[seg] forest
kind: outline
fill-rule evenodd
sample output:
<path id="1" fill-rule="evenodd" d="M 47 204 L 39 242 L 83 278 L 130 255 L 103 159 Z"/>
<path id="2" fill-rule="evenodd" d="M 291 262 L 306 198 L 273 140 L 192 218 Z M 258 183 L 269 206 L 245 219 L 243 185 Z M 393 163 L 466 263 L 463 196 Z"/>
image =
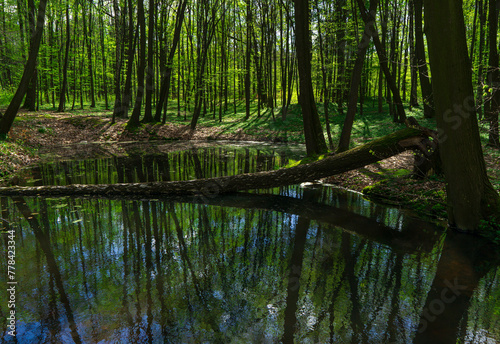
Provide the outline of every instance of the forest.
<path id="1" fill-rule="evenodd" d="M 500 88 L 499 26 L 500 0 L 76 0 L 0 0 L 0 224 L 1 280 L 11 287 L 0 291 L 0 322 L 2 342 L 39 343 L 129 342 L 354 343 L 491 343 L 500 341 L 500 143 L 499 136 Z"/>
<path id="2" fill-rule="evenodd" d="M 420 0 L 396 1 L 271 1 L 181 1 L 161 2 L 121 1 L 29 2 L 3 0 L 2 4 L 0 46 L 0 83 L 2 99 L 9 104 L 0 122 L 0 134 L 5 138 L 20 107 L 33 111 L 46 108 L 61 112 L 100 106 L 112 111 L 112 123 L 118 118 L 127 118 L 127 128 L 132 129 L 144 123 L 164 123 L 180 117 L 195 131 L 200 118 L 211 117 L 221 123 L 228 117 L 240 114 L 241 122 L 270 113 L 272 121 L 288 119 L 290 107 L 299 102 L 308 155 L 325 153 L 329 149 L 341 153 L 351 148 L 351 133 L 356 114 L 361 117 L 367 102 L 396 123 L 407 123 L 407 112 L 416 107 L 425 120 L 437 117 L 437 136 L 475 141 L 468 158 L 455 148 L 454 139 L 444 140 L 443 151 L 449 144 L 453 151 L 444 154 L 444 172 L 454 170 L 446 176 L 451 189 L 460 189 L 468 177 L 477 180 L 479 184 L 469 190 L 448 191 L 450 210 L 450 223 L 464 230 L 477 230 L 480 220 L 498 215 L 496 211 L 484 210 L 499 207 L 498 197 L 489 183 L 480 155 L 481 148 L 477 138 L 477 125 L 467 119 L 473 113 L 487 133 L 487 146 L 499 148 L 498 109 L 499 103 L 498 10 L 496 0 L 464 1 L 458 13 L 445 12 L 447 4 L 426 14 L 427 31 L 424 35 L 424 3 Z M 462 213 L 459 203 L 451 205 L 462 192 L 469 198 L 475 198 L 471 219 L 454 219 Z M 432 34 L 437 11 L 458 24 L 447 35 L 439 30 Z M 332 134 L 330 116 L 344 117 L 340 135 Z M 463 46 L 437 44 L 432 62 L 432 39 L 459 40 Z M 459 94 L 447 93 L 445 89 L 460 84 L 469 89 Z M 476 171 L 459 173 L 455 166 L 477 164 Z M 470 196 L 479 185 L 481 195 Z M 447 73 L 458 79 L 454 84 Z"/>

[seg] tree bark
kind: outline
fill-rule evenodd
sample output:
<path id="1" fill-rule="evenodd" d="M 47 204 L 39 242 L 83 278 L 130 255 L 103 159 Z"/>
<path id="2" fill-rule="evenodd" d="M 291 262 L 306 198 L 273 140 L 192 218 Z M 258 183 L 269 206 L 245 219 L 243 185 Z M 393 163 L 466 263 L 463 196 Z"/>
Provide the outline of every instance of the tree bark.
<path id="1" fill-rule="evenodd" d="M 389 87 L 393 96 L 393 100 L 396 106 L 397 110 L 397 115 L 400 123 L 405 122 L 406 116 L 401 97 L 394 78 L 391 74 L 388 64 L 388 60 L 386 51 L 377 34 L 375 26 L 373 25 L 374 32 L 372 33 L 374 45 L 375 45 L 380 64 L 380 67 L 383 72 Z M 358 5 L 360 9 L 361 16 L 365 24 L 375 23 L 375 10 L 368 12 L 362 0 L 357 0 Z"/>
<path id="2" fill-rule="evenodd" d="M 156 110 L 154 119 L 156 122 L 160 122 L 163 105 L 168 97 L 170 87 L 174 56 L 179 42 L 182 25 L 184 19 L 185 11 L 188 1 L 184 0 L 179 7 L 176 17 L 174 33 L 172 43 L 167 60 L 167 65 L 163 77 L 162 76 L 158 102 L 156 106 Z M 163 123 L 167 122 L 166 121 L 166 114 L 163 118 Z M 178 99 L 180 98 L 178 95 Z"/>
<path id="3" fill-rule="evenodd" d="M 489 47 L 489 52 L 488 71 L 487 75 L 489 88 L 490 86 L 489 96 L 485 104 L 485 116 L 490 124 L 488 146 L 500 148 L 498 114 L 500 107 L 500 72 L 499 57 L 497 45 L 497 37 L 500 0 L 489 0 L 489 7 L 488 15 L 489 19 L 489 31 L 488 35 Z"/>
<path id="4" fill-rule="evenodd" d="M 149 14 L 148 31 L 148 44 L 147 63 L 146 78 L 145 101 L 145 108 L 143 122 L 146 123 L 154 122 L 154 119 L 152 115 L 152 107 L 154 87 L 154 48 L 155 42 L 154 38 L 155 34 L 155 22 L 156 13 L 155 9 L 156 5 L 154 0 L 150 0 L 149 3 L 148 16 Z"/>
<path id="5" fill-rule="evenodd" d="M 427 63 L 425 53 L 422 25 L 422 0 L 414 0 L 415 24 L 415 51 L 420 80 L 424 109 L 424 116 L 427 118 L 434 118 L 434 103 L 430 78 L 428 74 Z"/>
<path id="6" fill-rule="evenodd" d="M 245 90 L 245 115 L 244 119 L 248 120 L 250 116 L 251 90 L 250 91 L 251 83 L 251 63 L 252 31 L 252 13 L 251 2 L 250 0 L 246 0 L 246 7 L 247 5 L 246 14 L 246 48 L 245 57 L 245 76 L 244 80 Z"/>
<path id="7" fill-rule="evenodd" d="M 66 98 L 67 84 L 68 84 L 67 79 L 67 75 L 69 59 L 70 41 L 71 43 L 70 30 L 70 23 L 69 8 L 69 4 L 66 4 L 66 42 L 64 63 L 63 70 L 63 81 L 62 86 L 60 92 L 58 110 L 58 112 L 63 112 L 65 109 Z"/>
<path id="8" fill-rule="evenodd" d="M 137 72 L 137 89 L 135 101 L 133 111 L 127 124 L 127 127 L 136 127 L 139 125 L 142 107 L 142 102 L 144 95 L 145 65 L 146 67 L 146 29 L 144 8 L 143 1 L 138 1 L 138 17 L 139 39 L 139 48 Z"/>
<path id="9" fill-rule="evenodd" d="M 311 42 L 309 30 L 309 0 L 295 0 L 295 19 L 296 47 L 300 87 L 299 101 L 302 111 L 306 149 L 308 155 L 320 154 L 326 152 L 327 148 L 318 114 L 314 97 L 314 91 L 312 86 L 311 69 Z"/>
<path id="10" fill-rule="evenodd" d="M 352 72 L 347 111 L 338 146 L 337 152 L 342 152 L 349 149 L 350 139 L 355 115 L 357 108 L 359 87 L 361 82 L 362 71 L 364 64 L 366 53 L 371 39 L 375 31 L 375 20 L 371 21 L 365 21 L 365 27 L 360 41 L 359 42 L 356 54 L 356 58 Z M 374 13 L 378 5 L 378 0 L 371 0 L 369 10 Z"/>
<path id="11" fill-rule="evenodd" d="M 428 40 L 430 63 L 433 80 L 432 85 L 436 107 L 436 116 L 440 145 L 440 151 L 446 182 L 448 205 L 448 220 L 450 225 L 464 231 L 478 232 L 482 220 L 491 219 L 500 215 L 500 198 L 492 186 L 488 178 L 480 140 L 475 108 L 470 61 L 468 57 L 462 2 L 454 0 L 424 0 L 425 9 L 426 35 Z"/>
<path id="12" fill-rule="evenodd" d="M 24 103 L 23 108 L 27 109 L 30 111 L 36 111 L 37 91 L 37 85 L 38 75 L 36 65 L 28 87 Z M 27 0 L 28 7 L 28 11 L 29 35 L 31 38 L 34 34 L 36 29 L 35 16 L 35 11 L 36 9 L 34 0 Z M 32 49 L 29 45 L 29 51 Z M 31 42 L 28 43 L 31 45 Z"/>
<path id="13" fill-rule="evenodd" d="M 27 91 L 34 72 L 36 67 L 36 63 L 44 26 L 46 3 L 47 5 L 47 0 L 41 0 L 39 4 L 36 24 L 36 28 L 31 39 L 30 50 L 28 58 L 19 86 L 4 115 L 0 121 L 0 140 L 5 139 L 9 131 L 16 116 L 24 96 Z"/>
<path id="14" fill-rule="evenodd" d="M 203 179 L 183 181 L 163 182 L 131 183 L 88 185 L 46 186 L 34 187 L 6 187 L 0 188 L 0 195 L 21 195 L 25 196 L 48 195 L 56 196 L 71 195 L 103 195 L 107 196 L 140 195 L 152 196 L 157 195 L 176 195 L 189 194 L 214 195 L 243 190 L 271 188 L 316 180 L 364 166 L 392 156 L 410 149 L 420 149 L 420 141 L 428 137 L 428 131 L 412 128 L 406 128 L 340 154 L 328 156 L 321 160 L 311 163 L 288 168 L 283 168 L 275 171 L 254 173 L 225 177 Z"/>

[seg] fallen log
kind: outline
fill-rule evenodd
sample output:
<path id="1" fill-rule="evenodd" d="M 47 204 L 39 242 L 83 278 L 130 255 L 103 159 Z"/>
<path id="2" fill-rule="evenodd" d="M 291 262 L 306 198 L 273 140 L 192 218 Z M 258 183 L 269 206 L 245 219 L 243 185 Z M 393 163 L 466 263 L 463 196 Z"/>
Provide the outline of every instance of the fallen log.
<path id="1" fill-rule="evenodd" d="M 0 195 L 7 196 L 65 196 L 88 195 L 118 196 L 131 194 L 148 196 L 194 194 L 199 194 L 211 197 L 224 193 L 255 189 L 266 189 L 316 180 L 334 175 L 365 166 L 398 154 L 407 150 L 418 150 L 421 146 L 420 141 L 428 138 L 428 133 L 424 130 L 413 128 L 406 128 L 339 154 L 326 156 L 324 159 L 310 163 L 287 168 L 282 168 L 278 170 L 222 177 L 182 181 L 135 183 L 126 183 L 89 185 L 76 184 L 61 186 L 49 186 L 23 187 L 17 186 L 0 188 Z"/>

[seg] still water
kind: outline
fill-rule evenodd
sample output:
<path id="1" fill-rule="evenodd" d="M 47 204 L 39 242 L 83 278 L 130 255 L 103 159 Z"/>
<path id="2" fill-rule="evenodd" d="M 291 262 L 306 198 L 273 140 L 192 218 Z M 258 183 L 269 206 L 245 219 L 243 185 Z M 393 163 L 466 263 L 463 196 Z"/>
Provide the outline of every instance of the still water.
<path id="1" fill-rule="evenodd" d="M 54 198 L 0 198 L 2 231 L 14 230 L 16 243 L 15 282 L 16 338 L 8 335 L 8 233 L 2 234 L 0 267 L 0 322 L 3 343 L 363 343 L 500 343 L 500 295 L 498 247 L 492 247 L 478 238 L 448 232 L 435 224 L 421 220 L 407 212 L 369 202 L 358 194 L 322 185 L 302 185 L 221 196 L 216 195 L 150 199 Z M 156 145 L 144 152 L 142 145 L 129 144 L 116 147 L 89 146 L 69 147 L 73 160 L 65 160 L 62 153 L 36 168 L 25 171 L 21 184 L 32 185 L 80 183 L 106 183 L 203 178 L 274 169 L 298 158 L 304 151 L 293 147 L 265 145 L 209 145 L 186 147 L 173 144 Z"/>

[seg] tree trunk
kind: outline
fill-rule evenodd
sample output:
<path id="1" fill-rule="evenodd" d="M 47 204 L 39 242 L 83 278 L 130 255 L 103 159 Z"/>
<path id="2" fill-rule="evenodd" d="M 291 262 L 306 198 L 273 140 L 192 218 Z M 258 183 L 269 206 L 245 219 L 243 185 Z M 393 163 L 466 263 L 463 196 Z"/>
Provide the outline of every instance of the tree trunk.
<path id="1" fill-rule="evenodd" d="M 246 3 L 247 8 L 246 11 L 246 41 L 245 64 L 245 82 L 244 80 L 245 88 L 245 120 L 249 119 L 250 115 L 251 92 L 250 88 L 251 86 L 251 76 L 250 72 L 251 64 L 251 54 L 252 40 L 251 42 L 252 34 L 251 36 L 252 28 L 252 14 L 251 1 L 247 0 Z"/>
<path id="2" fill-rule="evenodd" d="M 310 155 L 320 154 L 326 152 L 327 148 L 317 110 L 314 97 L 311 74 L 311 43 L 309 29 L 309 0 L 295 0 L 295 20 L 296 46 L 298 65 L 300 88 L 299 102 L 302 109 L 303 123 L 307 154 Z"/>
<path id="3" fill-rule="evenodd" d="M 147 63 L 146 78 L 145 101 L 145 108 L 143 122 L 148 123 L 155 121 L 152 115 L 152 104 L 153 100 L 152 98 L 154 91 L 154 48 L 155 42 L 154 38 L 155 30 L 155 19 L 156 15 L 155 6 L 155 0 L 150 0 L 148 12 L 149 16 L 148 41 L 148 50 Z"/>
<path id="4" fill-rule="evenodd" d="M 114 91 L 115 97 L 114 108 L 112 118 L 112 123 L 115 123 L 116 116 L 120 116 L 122 100 L 121 99 L 121 73 L 123 57 L 124 46 L 122 38 L 124 34 L 124 25 L 121 24 L 124 23 L 124 17 L 120 11 L 121 9 L 119 4 L 119 0 L 113 0 L 113 9 L 115 13 L 114 22 L 116 46 L 115 51 L 115 63 L 114 86 Z M 122 17 L 122 21 L 120 20 Z"/>
<path id="5" fill-rule="evenodd" d="M 71 41 L 70 36 L 70 26 L 69 7 L 68 3 L 66 6 L 66 48 L 64 61 L 63 72 L 63 82 L 60 91 L 59 101 L 58 112 L 63 112 L 65 109 L 66 98 L 67 82 L 67 75 L 69 58 L 70 42 Z"/>
<path id="6" fill-rule="evenodd" d="M 434 117 L 434 103 L 430 78 L 428 74 L 423 35 L 422 24 L 422 0 L 414 0 L 415 24 L 415 51 L 420 80 L 424 109 L 424 115 L 426 118 L 430 118 Z"/>
<path id="7" fill-rule="evenodd" d="M 163 105 L 168 97 L 170 86 L 172 70 L 173 70 L 173 62 L 176 50 L 180 39 L 180 35 L 186 7 L 187 5 L 187 0 L 184 0 L 179 7 L 176 17 L 174 32 L 172 43 L 167 60 L 167 63 L 163 77 L 162 76 L 158 102 L 156 106 L 154 121 L 160 122 Z M 167 120 L 165 115 L 163 118 L 163 124 Z M 180 58 L 179 61 L 180 64 Z"/>
<path id="8" fill-rule="evenodd" d="M 500 199 L 488 179 L 480 140 L 477 120 L 475 110 L 470 61 L 468 57 L 462 3 L 454 0 L 425 0 L 425 10 L 426 34 L 428 41 L 431 70 L 433 78 L 432 86 L 436 107 L 436 117 L 440 140 L 440 150 L 446 182 L 448 205 L 448 219 L 450 226 L 464 231 L 477 232 L 482 220 L 500 215 Z"/>
<path id="9" fill-rule="evenodd" d="M 0 140 L 5 139 L 9 131 L 16 116 L 24 96 L 27 91 L 34 72 L 36 67 L 36 63 L 44 26 L 46 3 L 47 5 L 47 0 L 40 0 L 39 4 L 36 24 L 36 28 L 31 38 L 30 51 L 19 86 L 4 115 L 0 121 Z"/>
<path id="10" fill-rule="evenodd" d="M 95 108 L 96 104 L 95 103 L 95 96 L 94 77 L 93 64 L 92 41 L 92 14 L 93 0 L 90 0 L 88 11 L 89 18 L 88 19 L 88 31 L 87 29 L 87 25 L 85 13 L 83 16 L 83 31 L 85 44 L 87 45 L 87 49 L 88 69 L 90 85 L 91 108 Z"/>
<path id="11" fill-rule="evenodd" d="M 27 109 L 30 111 L 36 111 L 37 91 L 37 85 L 38 75 L 36 65 L 31 79 L 29 83 L 24 102 L 23 108 Z M 28 11 L 29 33 L 30 37 L 33 37 L 36 28 L 35 17 L 35 11 L 36 9 L 34 0 L 27 0 L 28 7 Z M 31 42 L 29 42 L 29 48 L 29 52 L 31 49 Z"/>
<path id="12" fill-rule="evenodd" d="M 400 123 L 405 121 L 406 116 L 401 97 L 394 78 L 391 74 L 389 69 L 388 62 L 387 54 L 385 49 L 379 38 L 374 25 L 372 25 L 374 32 L 372 33 L 373 39 L 374 44 L 376 48 L 381 70 L 382 70 L 387 81 L 388 86 L 390 89 L 393 96 L 393 100 L 396 106 L 397 110 L 397 115 Z M 360 9 L 361 16 L 365 24 L 375 23 L 375 17 L 374 17 L 376 6 L 373 11 L 368 12 L 362 0 L 357 0 L 358 5 Z"/>
<path id="13" fill-rule="evenodd" d="M 489 44 L 489 63 L 487 77 L 490 89 L 487 100 L 485 103 L 485 116 L 490 124 L 488 146 L 500 148 L 499 133 L 498 114 L 500 107 L 500 84 L 499 57 L 497 45 L 497 38 L 499 10 L 500 0 L 489 0 L 489 32 L 488 36 Z"/>
<path id="14" fill-rule="evenodd" d="M 332 138 L 329 117 L 329 111 L 328 107 L 329 101 L 329 93 L 327 75 L 327 69 L 328 61 L 325 61 L 325 57 L 323 39 L 322 28 L 323 24 L 321 22 L 318 0 L 315 0 L 315 6 L 318 13 L 318 32 L 319 38 L 320 56 L 322 77 L 323 89 L 324 94 L 323 99 L 324 112 L 325 120 L 328 142 L 330 149 L 333 149 L 333 142 Z"/>
<path id="15" fill-rule="evenodd" d="M 139 124 L 142 107 L 142 102 L 144 94 L 145 64 L 146 66 L 146 29 L 144 9 L 143 1 L 138 1 L 138 25 L 140 34 L 139 35 L 139 48 L 137 72 L 137 88 L 136 97 L 132 114 L 127 124 L 128 127 L 137 127 Z"/>
<path id="16" fill-rule="evenodd" d="M 311 163 L 289 168 L 283 168 L 278 170 L 223 177 L 183 181 L 87 185 L 48 186 L 30 187 L 8 187 L 0 188 L 0 195 L 22 195 L 26 196 L 47 195 L 57 196 L 70 195 L 102 195 L 106 196 L 143 195 L 151 196 L 156 195 L 168 195 L 199 194 L 207 196 L 214 196 L 218 194 L 253 189 L 264 189 L 296 184 L 316 180 L 361 167 L 395 155 L 410 149 L 420 149 L 421 139 L 426 139 L 428 135 L 426 131 L 413 128 L 406 128 L 345 152 L 335 155 L 328 156 L 321 160 Z"/>
<path id="17" fill-rule="evenodd" d="M 418 106 L 417 93 L 417 63 L 415 51 L 414 36 L 414 6 L 413 1 L 415 0 L 410 0 L 409 7 L 409 21 L 410 19 L 409 28 L 410 64 L 411 83 L 410 92 L 410 107 Z"/>
<path id="18" fill-rule="evenodd" d="M 373 22 L 365 24 L 362 39 L 360 40 L 356 54 L 356 58 L 352 72 L 349 96 L 348 97 L 348 104 L 346 116 L 343 125 L 338 147 L 337 152 L 342 152 L 349 149 L 350 140 L 354 119 L 356 113 L 358 100 L 358 92 L 361 81 L 362 71 L 364 64 L 366 54 L 372 34 L 373 27 L 376 23 Z M 372 0 L 375 9 L 377 0 Z"/>
<path id="19" fill-rule="evenodd" d="M 359 87 L 361 83 L 362 71 L 364 64 L 366 53 L 373 34 L 376 33 L 375 22 L 374 20 L 368 21 L 365 21 L 365 27 L 360 41 L 359 42 L 352 74 L 349 94 L 347 112 L 342 129 L 341 135 L 337 152 L 342 152 L 349 149 L 350 139 L 355 115 L 357 108 Z M 371 0 L 369 9 L 371 13 L 374 13 L 378 5 L 378 0 Z"/>

